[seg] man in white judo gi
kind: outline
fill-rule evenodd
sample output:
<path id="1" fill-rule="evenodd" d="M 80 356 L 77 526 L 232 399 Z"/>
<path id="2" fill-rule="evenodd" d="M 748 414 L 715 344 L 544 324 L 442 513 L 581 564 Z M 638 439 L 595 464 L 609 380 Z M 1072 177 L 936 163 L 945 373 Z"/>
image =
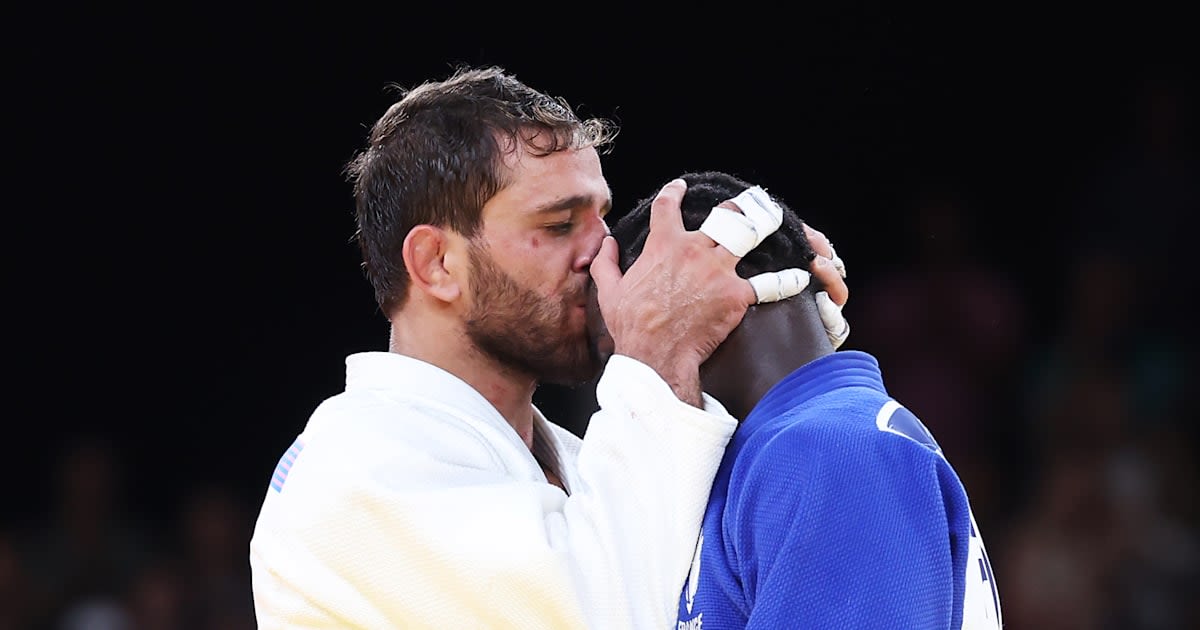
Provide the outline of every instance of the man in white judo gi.
<path id="1" fill-rule="evenodd" d="M 681 180 L 665 186 L 655 202 L 652 232 L 638 262 L 622 275 L 604 218 L 612 200 L 598 157 L 616 131 L 610 122 L 580 119 L 563 102 L 532 89 L 499 68 L 476 68 L 410 90 L 373 125 L 368 145 L 350 165 L 364 268 L 390 326 L 389 351 L 355 353 L 346 359 L 346 390 L 321 403 L 276 467 L 249 545 L 256 613 L 261 628 L 666 628 L 672 625 L 713 477 L 736 423 L 717 402 L 701 394 L 698 367 L 761 297 L 734 269 L 739 258 L 701 231 L 685 231 L 680 217 Z M 582 440 L 544 418 L 531 402 L 538 382 L 584 382 L 600 369 L 585 332 L 588 282 L 593 281 L 616 349 L 596 387 L 599 407 Z M 845 283 L 827 260 L 812 269 L 831 290 L 825 327 L 839 341 L 848 331 L 836 305 L 846 302 Z M 776 227 L 749 218 L 727 222 L 718 238 L 756 243 Z"/>

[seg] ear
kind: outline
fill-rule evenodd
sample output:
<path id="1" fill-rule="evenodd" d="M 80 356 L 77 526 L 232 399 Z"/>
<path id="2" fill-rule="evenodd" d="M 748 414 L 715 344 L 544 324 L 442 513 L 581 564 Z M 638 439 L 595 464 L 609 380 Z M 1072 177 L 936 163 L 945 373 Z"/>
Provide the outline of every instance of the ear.
<path id="1" fill-rule="evenodd" d="M 449 302 L 456 300 L 462 293 L 459 274 L 452 273 L 447 263 L 447 258 L 453 245 L 452 236 L 447 231 L 435 226 L 423 224 L 411 229 L 405 239 L 402 252 L 404 263 L 409 273 L 413 289 L 422 291 L 440 301 Z"/>

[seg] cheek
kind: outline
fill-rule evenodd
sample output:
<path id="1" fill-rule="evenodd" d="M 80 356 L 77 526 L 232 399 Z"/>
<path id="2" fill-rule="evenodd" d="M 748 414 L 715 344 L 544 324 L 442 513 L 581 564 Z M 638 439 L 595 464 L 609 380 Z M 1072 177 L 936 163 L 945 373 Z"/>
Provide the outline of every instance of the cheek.
<path id="1" fill-rule="evenodd" d="M 575 261 L 585 249 L 580 239 L 555 238 L 544 235 L 535 235 L 521 242 L 519 255 L 523 265 L 528 264 L 528 271 L 532 271 L 536 277 L 545 279 L 551 277 L 559 278 L 569 275 Z"/>
<path id="2" fill-rule="evenodd" d="M 520 241 L 514 242 L 515 248 L 520 250 L 520 255 L 525 259 L 532 259 L 538 261 L 542 265 L 548 265 L 560 258 L 564 259 L 570 256 L 570 252 L 573 248 L 572 242 L 567 239 L 557 238 L 543 234 L 537 234 Z"/>
<path id="3" fill-rule="evenodd" d="M 497 266 L 522 287 L 546 298 L 561 297 L 564 287 L 574 283 L 572 271 L 573 262 L 578 253 L 579 243 L 573 239 L 557 238 L 544 234 L 515 234 L 507 238 L 497 238 L 491 242 L 492 257 Z"/>

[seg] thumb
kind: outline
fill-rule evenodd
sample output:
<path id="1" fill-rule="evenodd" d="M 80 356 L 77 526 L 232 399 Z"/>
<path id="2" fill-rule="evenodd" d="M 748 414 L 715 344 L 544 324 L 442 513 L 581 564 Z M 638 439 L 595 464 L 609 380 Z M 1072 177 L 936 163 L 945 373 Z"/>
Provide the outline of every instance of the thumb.
<path id="1" fill-rule="evenodd" d="M 615 239 L 611 236 L 605 236 L 601 248 L 590 265 L 590 272 L 596 287 L 598 295 L 606 295 L 613 290 L 623 276 L 618 266 L 618 249 Z"/>

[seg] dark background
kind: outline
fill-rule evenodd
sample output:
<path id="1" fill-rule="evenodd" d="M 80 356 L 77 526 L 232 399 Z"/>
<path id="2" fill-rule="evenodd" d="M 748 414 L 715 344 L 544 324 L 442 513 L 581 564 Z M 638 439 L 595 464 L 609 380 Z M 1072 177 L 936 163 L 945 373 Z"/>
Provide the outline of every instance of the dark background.
<path id="1" fill-rule="evenodd" d="M 1195 284 L 1188 230 L 1195 206 L 1196 37 L 1182 13 L 1151 8 L 1048 12 L 1004 7 L 973 11 L 848 8 L 826 11 L 672 10 L 656 16 L 600 7 L 559 16 L 540 9 L 472 18 L 467 8 L 329 14 L 295 9 L 60 9 L 52 16 L 25 9 L 12 16 L 9 81 L 8 251 L 10 336 L 15 342 L 4 466 L 4 525 L 18 551 L 37 557 L 27 537 L 56 523 L 60 463 L 79 438 L 100 438 L 118 472 L 117 515 L 168 539 L 195 487 L 218 487 L 251 520 L 276 461 L 318 402 L 341 389 L 345 354 L 387 348 L 387 327 L 357 266 L 350 189 L 340 172 L 394 96 L 384 87 L 446 76 L 454 64 L 500 64 L 539 90 L 564 97 L 584 114 L 614 118 L 623 128 L 603 167 L 615 194 L 615 216 L 682 170 L 729 170 L 772 189 L 831 237 L 850 268 L 852 347 L 878 352 L 886 374 L 906 371 L 905 353 L 884 343 L 889 334 L 938 341 L 939 330 L 888 332 L 894 272 L 928 269 L 926 253 L 951 240 L 959 255 L 944 266 L 987 271 L 1014 315 L 1003 363 L 976 380 L 992 387 L 968 422 L 984 426 L 975 442 L 943 444 L 976 499 L 976 513 L 999 556 L 1042 483 L 1043 443 L 1038 435 L 1034 384 L 1045 352 L 1067 337 L 1075 265 L 1085 251 L 1118 251 L 1129 268 L 1108 278 L 1137 296 L 1106 307 L 1127 315 L 1126 337 L 1159 339 L 1167 354 L 1154 391 L 1174 443 L 1194 441 L 1193 417 L 1176 402 L 1191 383 L 1187 301 Z M 590 391 L 538 393 L 548 415 L 582 431 Z M 970 227 L 957 238 L 919 220 L 930 207 L 948 207 Z M 900 290 L 912 311 L 938 309 L 938 299 Z M 1179 516 L 1194 545 L 1195 503 L 1184 501 Z M 935 405 L 910 404 L 939 435 Z M 1196 476 L 1186 474 L 1165 485 L 1192 495 Z M 953 354 L 926 360 L 954 364 Z"/>

